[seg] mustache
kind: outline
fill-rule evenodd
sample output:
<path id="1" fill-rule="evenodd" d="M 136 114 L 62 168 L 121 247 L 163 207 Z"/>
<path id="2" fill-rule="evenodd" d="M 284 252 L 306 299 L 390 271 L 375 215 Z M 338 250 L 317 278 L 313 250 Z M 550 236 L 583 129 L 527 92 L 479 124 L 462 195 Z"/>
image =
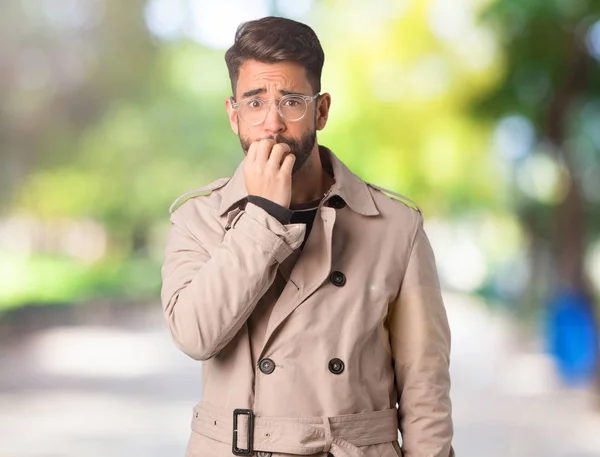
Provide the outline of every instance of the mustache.
<path id="1" fill-rule="evenodd" d="M 256 141 L 259 141 L 263 139 L 273 140 L 277 143 L 281 143 L 288 142 L 286 143 L 293 142 L 298 142 L 302 139 L 293 138 L 289 138 L 285 136 L 280 134 L 275 134 L 277 135 L 268 135 L 260 138 Z"/>
<path id="2" fill-rule="evenodd" d="M 270 135 L 265 137 L 260 139 L 260 140 L 264 139 L 273 140 L 277 143 L 294 144 L 298 142 L 296 140 L 287 138 L 280 135 L 272 136 L 274 135 Z"/>

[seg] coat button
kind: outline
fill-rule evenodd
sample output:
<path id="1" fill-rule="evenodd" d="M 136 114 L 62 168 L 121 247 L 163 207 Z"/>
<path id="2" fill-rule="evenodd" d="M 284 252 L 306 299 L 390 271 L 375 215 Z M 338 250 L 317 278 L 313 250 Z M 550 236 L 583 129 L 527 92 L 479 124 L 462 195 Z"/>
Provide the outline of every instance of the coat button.
<path id="1" fill-rule="evenodd" d="M 338 271 L 333 271 L 330 276 L 330 280 L 334 285 L 338 287 L 342 287 L 344 286 L 346 282 L 346 278 L 344 274 Z"/>
<path id="2" fill-rule="evenodd" d="M 272 359 L 267 358 L 260 360 L 259 367 L 260 371 L 264 373 L 265 374 L 272 374 L 275 369 L 275 364 Z"/>
<path id="3" fill-rule="evenodd" d="M 272 453 L 270 452 L 259 451 L 256 455 L 258 456 L 256 457 L 271 457 L 272 455 Z"/>
<path id="4" fill-rule="evenodd" d="M 345 207 L 346 205 L 345 201 L 339 196 L 335 195 L 330 198 L 328 202 L 328 206 L 337 209 L 341 209 Z"/>
<path id="5" fill-rule="evenodd" d="M 343 361 L 338 358 L 334 358 L 330 360 L 329 365 L 329 370 L 334 374 L 341 374 L 344 370 L 344 365 Z"/>

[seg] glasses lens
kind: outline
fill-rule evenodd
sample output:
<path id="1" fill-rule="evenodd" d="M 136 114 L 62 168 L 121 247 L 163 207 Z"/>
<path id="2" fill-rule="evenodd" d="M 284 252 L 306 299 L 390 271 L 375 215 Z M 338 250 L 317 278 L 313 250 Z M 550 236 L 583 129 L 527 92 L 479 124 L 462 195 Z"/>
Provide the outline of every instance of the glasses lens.
<path id="1" fill-rule="evenodd" d="M 239 107 L 239 113 L 241 118 L 246 122 L 252 124 L 258 124 L 262 123 L 265 119 L 268 109 L 268 104 L 260 99 L 249 100 L 240 102 Z"/>
<path id="2" fill-rule="evenodd" d="M 279 109 L 282 116 L 291 121 L 295 121 L 301 119 L 306 112 L 307 108 L 307 104 L 305 100 L 301 97 L 295 96 L 289 96 L 281 98 L 279 105 Z"/>

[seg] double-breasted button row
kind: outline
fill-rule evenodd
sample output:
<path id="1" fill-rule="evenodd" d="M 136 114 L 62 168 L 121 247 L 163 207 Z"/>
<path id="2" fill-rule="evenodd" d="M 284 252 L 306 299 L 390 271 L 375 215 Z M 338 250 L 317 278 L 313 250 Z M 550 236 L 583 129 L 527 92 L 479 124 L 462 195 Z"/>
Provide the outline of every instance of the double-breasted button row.
<path id="1" fill-rule="evenodd" d="M 263 358 L 259 363 L 259 368 L 262 373 L 266 374 L 270 374 L 274 372 L 275 368 L 275 364 L 273 360 L 269 358 Z M 328 367 L 331 373 L 336 374 L 341 374 L 344 370 L 345 366 L 343 361 L 338 358 L 334 358 L 329 361 Z"/>

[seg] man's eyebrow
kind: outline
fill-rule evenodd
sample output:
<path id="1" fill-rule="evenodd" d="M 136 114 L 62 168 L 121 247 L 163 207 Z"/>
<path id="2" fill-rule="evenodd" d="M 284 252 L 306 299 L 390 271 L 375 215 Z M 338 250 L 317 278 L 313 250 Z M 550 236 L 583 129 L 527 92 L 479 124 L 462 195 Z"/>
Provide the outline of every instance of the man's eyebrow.
<path id="1" fill-rule="evenodd" d="M 242 98 L 252 97 L 256 95 L 261 94 L 266 92 L 266 88 L 256 88 L 243 93 Z M 291 91 L 283 89 L 278 90 L 283 96 L 288 95 L 303 95 L 296 91 Z"/>
<path id="2" fill-rule="evenodd" d="M 299 92 L 295 91 L 292 92 L 281 88 L 280 93 L 285 96 L 286 95 L 304 95 L 300 93 Z"/>
<path id="3" fill-rule="evenodd" d="M 241 98 L 245 98 L 254 96 L 266 92 L 266 89 L 264 88 L 256 88 L 243 93 Z"/>

